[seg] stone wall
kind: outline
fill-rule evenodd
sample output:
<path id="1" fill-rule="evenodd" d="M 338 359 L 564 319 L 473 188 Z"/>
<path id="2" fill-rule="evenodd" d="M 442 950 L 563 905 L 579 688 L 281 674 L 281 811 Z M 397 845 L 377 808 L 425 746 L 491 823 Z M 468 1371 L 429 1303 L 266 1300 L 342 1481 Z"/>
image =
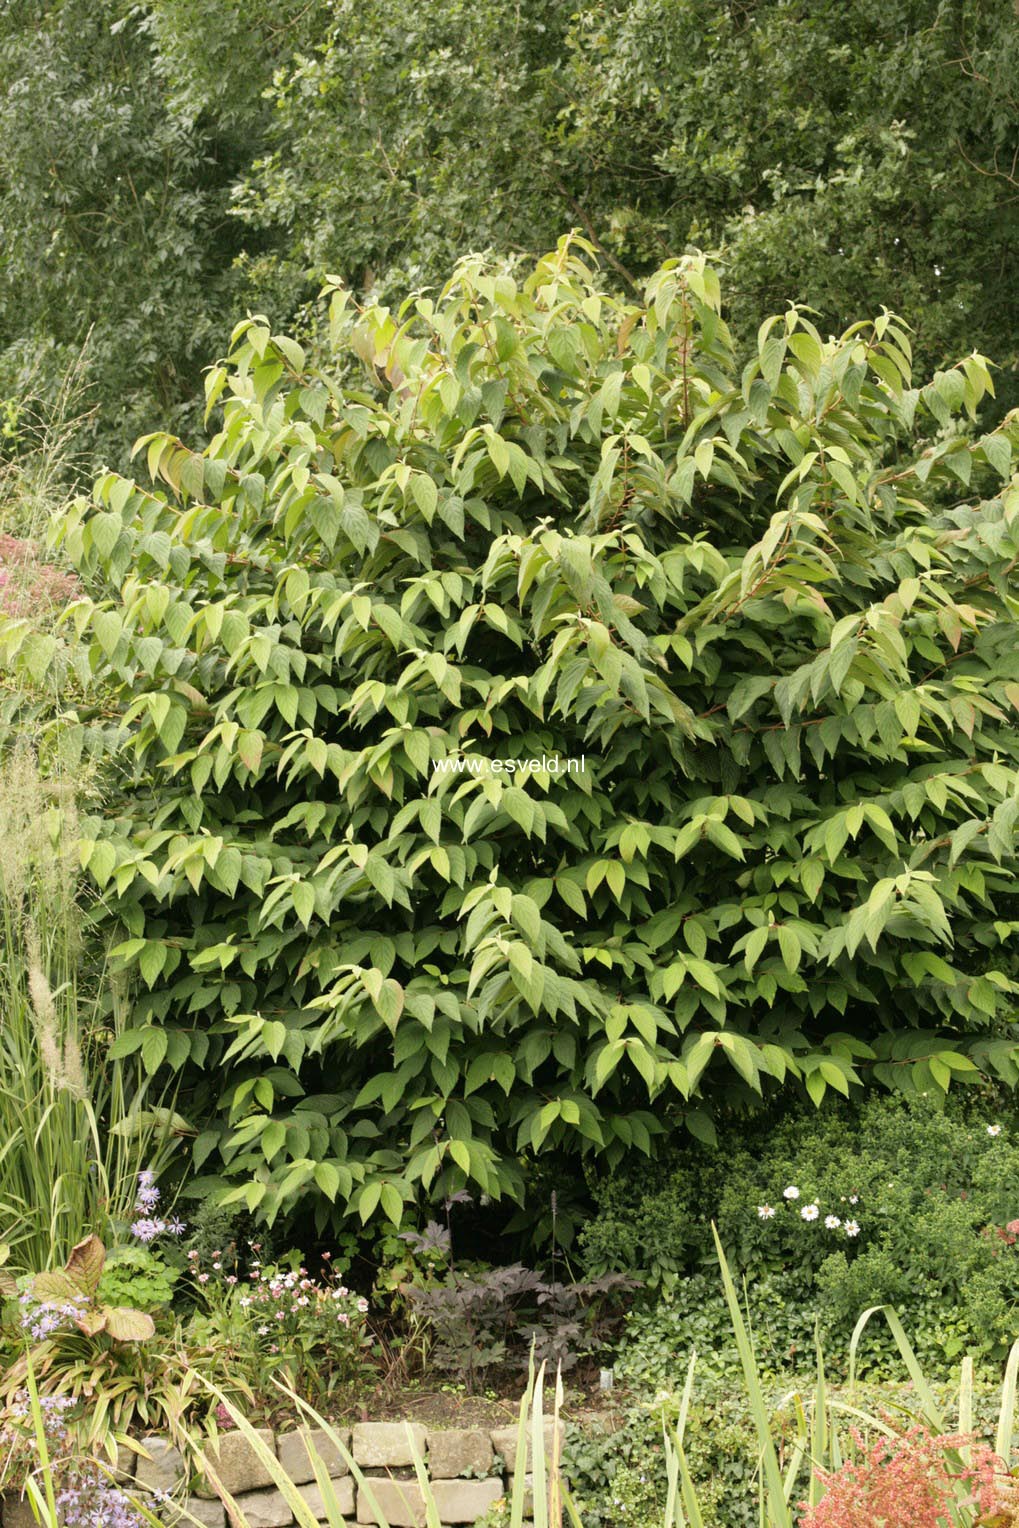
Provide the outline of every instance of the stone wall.
<path id="1" fill-rule="evenodd" d="M 335 1429 L 364 1475 L 366 1486 L 357 1486 L 346 1462 L 324 1432 L 312 1429 L 259 1430 L 259 1436 L 274 1453 L 317 1520 L 326 1520 L 327 1514 L 308 1451 L 308 1442 L 326 1464 L 340 1510 L 348 1523 L 366 1525 L 378 1521 L 371 1497 L 390 1528 L 426 1528 L 425 1505 L 413 1466 L 412 1445 L 404 1422 L 362 1423 L 350 1429 Z M 418 1452 L 425 1464 L 442 1524 L 471 1525 L 512 1489 L 516 1460 L 517 1428 L 431 1429 L 415 1423 L 411 1429 Z M 221 1432 L 215 1450 L 208 1451 L 224 1485 L 242 1510 L 247 1528 L 288 1528 L 295 1520 L 286 1499 L 243 1433 Z M 147 1437 L 142 1441 L 151 1458 L 132 1458 L 127 1450 L 121 1451 L 121 1462 L 142 1500 L 155 1489 L 172 1493 L 205 1528 L 230 1528 L 231 1520 L 209 1484 L 188 1479 L 183 1455 L 163 1437 Z M 29 1504 L 7 1496 L 3 1501 L 2 1528 L 36 1528 Z M 551 1454 L 552 1423 L 546 1423 L 546 1453 Z"/>

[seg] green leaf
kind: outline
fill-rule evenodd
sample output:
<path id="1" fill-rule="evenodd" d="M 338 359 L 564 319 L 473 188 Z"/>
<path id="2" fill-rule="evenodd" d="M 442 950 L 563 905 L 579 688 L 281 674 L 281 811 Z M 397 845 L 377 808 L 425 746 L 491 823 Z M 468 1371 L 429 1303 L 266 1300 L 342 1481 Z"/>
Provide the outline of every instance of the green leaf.
<path id="1" fill-rule="evenodd" d="M 396 1227 L 400 1225 L 403 1217 L 404 1207 L 403 1199 L 396 1187 L 390 1183 L 384 1183 L 381 1189 L 379 1205 L 389 1221 Z"/>
<path id="2" fill-rule="evenodd" d="M 403 987 L 392 978 L 385 978 L 373 1000 L 378 1015 L 390 1029 L 395 1029 L 404 1010 L 405 998 Z"/>
<path id="3" fill-rule="evenodd" d="M 795 930 L 786 925 L 778 925 L 776 930 L 779 947 L 785 969 L 791 973 L 798 969 L 801 955 L 801 945 Z"/>
<path id="4" fill-rule="evenodd" d="M 153 1075 L 162 1064 L 166 1055 L 168 1042 L 168 1035 L 163 1029 L 149 1028 L 144 1031 L 141 1046 L 141 1052 L 144 1069 L 149 1076 Z"/>
<path id="5" fill-rule="evenodd" d="M 365 862 L 364 872 L 370 883 L 387 904 L 391 905 L 396 893 L 396 877 L 390 865 L 379 855 L 371 854 Z"/>
<path id="6" fill-rule="evenodd" d="M 114 612 L 98 610 L 93 614 L 92 625 L 98 642 L 102 650 L 108 657 L 112 657 L 118 646 L 123 633 L 123 625 L 121 617 Z"/>
<path id="7" fill-rule="evenodd" d="M 315 1164 L 313 1174 L 315 1183 L 330 1202 L 335 1202 L 340 1186 L 340 1176 L 336 1167 L 329 1162 L 319 1162 Z"/>
<path id="8" fill-rule="evenodd" d="M 303 926 L 307 929 L 310 925 L 315 907 L 315 894 L 313 886 L 307 882 L 296 882 L 291 889 L 291 893 L 294 909 Z"/>

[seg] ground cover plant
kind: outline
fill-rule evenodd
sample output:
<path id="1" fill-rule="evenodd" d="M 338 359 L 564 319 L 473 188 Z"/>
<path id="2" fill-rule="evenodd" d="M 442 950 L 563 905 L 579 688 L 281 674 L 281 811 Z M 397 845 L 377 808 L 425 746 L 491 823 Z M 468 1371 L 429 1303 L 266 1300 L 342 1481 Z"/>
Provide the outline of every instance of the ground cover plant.
<path id="1" fill-rule="evenodd" d="M 916 1349 L 939 1372 L 968 1350 L 992 1373 L 1007 1354 L 1015 1335 L 1016 1118 L 1009 1093 L 974 1089 L 965 1097 L 916 1096 L 908 1101 L 872 1094 L 858 1108 L 839 1103 L 793 1109 L 724 1127 L 719 1149 L 667 1153 L 653 1171 L 625 1169 L 594 1184 L 598 1211 L 587 1219 L 579 1240 L 578 1257 L 593 1276 L 625 1269 L 640 1278 L 648 1295 L 629 1316 L 621 1370 L 651 1387 L 670 1374 L 672 1350 L 687 1332 L 710 1364 L 726 1321 L 703 1269 L 711 1247 L 710 1220 L 717 1220 L 735 1268 L 749 1283 L 761 1366 L 769 1375 L 782 1372 L 810 1347 L 814 1324 L 819 1321 L 834 1352 L 844 1351 L 860 1311 L 875 1301 L 895 1306 L 908 1323 Z M 872 1361 L 882 1361 L 877 1332 L 867 1338 Z"/>
<path id="2" fill-rule="evenodd" d="M 82 863 L 127 936 L 117 954 L 142 983 L 131 1029 L 114 1048 L 177 1075 L 200 1130 L 194 1193 L 224 1190 L 270 1221 L 301 1203 L 322 1228 L 342 1214 L 399 1221 L 406 1205 L 470 1188 L 519 1201 L 525 1160 L 547 1152 L 612 1166 L 677 1124 L 710 1141 L 714 1114 L 784 1089 L 847 1093 L 865 1080 L 921 1092 L 983 1073 L 1014 1080 L 1012 915 L 1016 669 L 1007 571 L 1014 555 L 1011 422 L 984 436 L 970 426 L 992 382 L 979 356 L 912 387 L 906 332 L 887 316 L 828 342 L 794 309 L 762 327 L 756 360 L 735 370 L 714 274 L 701 258 L 667 264 L 649 283 L 645 307 L 604 294 L 582 246 L 567 240 L 521 284 L 476 260 L 465 262 L 438 300 L 416 299 L 399 316 L 333 299 L 335 362 L 324 372 L 254 319 L 238 326 L 231 360 L 207 379 L 220 427 L 202 452 L 159 434 L 144 447 L 154 489 L 110 473 L 59 522 L 57 540 L 90 593 L 69 608 L 97 686 L 57 720 L 65 748 L 114 749 L 121 782 L 110 810 L 84 824 Z M 31 623 L 3 622 L 3 653 L 16 666 Z M 45 656 L 57 680 L 69 648 L 53 638 Z"/>

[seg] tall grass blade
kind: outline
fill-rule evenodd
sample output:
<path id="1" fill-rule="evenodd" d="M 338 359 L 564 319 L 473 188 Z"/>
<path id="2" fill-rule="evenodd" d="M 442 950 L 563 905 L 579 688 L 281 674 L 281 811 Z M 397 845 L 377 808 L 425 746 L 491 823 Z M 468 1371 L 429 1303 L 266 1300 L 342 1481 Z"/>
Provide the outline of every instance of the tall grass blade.
<path id="1" fill-rule="evenodd" d="M 553 1426 L 552 1455 L 550 1462 L 548 1496 L 548 1520 L 549 1528 L 562 1528 L 563 1495 L 561 1463 L 561 1437 L 560 1433 L 563 1391 L 561 1368 L 557 1366 L 552 1417 Z"/>
<path id="2" fill-rule="evenodd" d="M 679 1463 L 677 1450 L 668 1435 L 668 1430 L 663 1425 L 663 1439 L 666 1470 L 666 1498 L 663 1516 L 663 1528 L 687 1528 L 679 1497 Z M 678 1426 L 675 1439 L 681 1442 Z"/>
<path id="3" fill-rule="evenodd" d="M 420 1454 L 410 1423 L 406 1423 L 405 1428 L 409 1443 L 414 1470 L 425 1505 L 426 1528 L 442 1528 L 438 1510 L 424 1461 Z"/>
<path id="4" fill-rule="evenodd" d="M 823 1493 L 823 1484 L 818 1477 L 818 1469 L 831 1469 L 829 1456 L 830 1450 L 831 1421 L 823 1350 L 819 1327 L 815 1325 L 816 1382 L 812 1422 L 812 1433 L 810 1455 L 810 1475 L 807 1498 L 808 1504 L 812 1506 L 819 1502 Z"/>
<path id="5" fill-rule="evenodd" d="M 676 1440 L 680 1443 L 684 1441 L 686 1425 L 692 1398 L 695 1370 L 697 1355 L 696 1349 L 692 1349 L 681 1399 L 675 1431 Z"/>
<path id="6" fill-rule="evenodd" d="M 534 1383 L 531 1410 L 531 1470 L 535 1528 L 547 1528 L 548 1523 L 549 1501 L 544 1442 L 544 1385 L 545 1367 L 544 1363 L 539 1367 Z"/>
<path id="7" fill-rule="evenodd" d="M 960 1373 L 959 1412 L 959 1432 L 969 1436 L 973 1431 L 973 1401 L 974 1367 L 972 1355 L 966 1355 L 962 1361 Z M 962 1458 L 967 1465 L 971 1462 L 972 1450 L 971 1445 L 965 1445 L 960 1451 Z"/>
<path id="8" fill-rule="evenodd" d="M 336 1452 L 344 1461 L 358 1488 L 363 1490 L 380 1528 L 388 1528 L 384 1516 L 368 1480 L 364 1475 L 338 1432 L 314 1407 L 285 1385 L 276 1382 L 278 1388 L 288 1401 L 295 1405 L 302 1418 L 317 1430 L 321 1431 Z M 313 1447 L 307 1447 L 318 1485 L 329 1513 L 327 1520 L 331 1528 L 346 1521 L 339 1505 L 333 1482 L 323 1461 Z M 412 1457 L 417 1458 L 412 1437 Z"/>
<path id="9" fill-rule="evenodd" d="M 876 1314 L 884 1315 L 921 1403 L 922 1415 L 936 1433 L 944 1433 L 948 1430 L 943 1413 L 925 1377 L 897 1313 L 890 1307 L 883 1305 L 867 1308 L 857 1322 L 851 1339 L 849 1353 L 849 1391 L 852 1396 L 856 1381 L 856 1361 L 860 1339 L 871 1318 Z"/>
<path id="10" fill-rule="evenodd" d="M 525 1517 L 524 1511 L 526 1490 L 527 1456 L 527 1431 L 529 1411 L 534 1404 L 535 1384 L 533 1349 L 529 1360 L 527 1388 L 520 1402 L 513 1477 L 510 1505 L 510 1528 L 523 1528 Z M 534 1521 L 537 1528 L 543 1528 L 537 1513 L 545 1510 L 534 1497 Z"/>
<path id="11" fill-rule="evenodd" d="M 676 1447 L 683 1503 L 687 1516 L 689 1528 L 704 1528 L 704 1521 L 695 1484 L 689 1469 L 682 1442 L 677 1440 Z"/>
<path id="12" fill-rule="evenodd" d="M 785 1498 L 784 1483 L 772 1434 L 768 1410 L 737 1294 L 717 1230 L 713 1223 L 712 1231 L 721 1270 L 724 1290 L 744 1377 L 745 1387 L 756 1431 L 763 1481 L 772 1521 L 768 1528 L 795 1528 Z"/>
<path id="13" fill-rule="evenodd" d="M 1019 1340 L 1010 1349 L 1005 1369 L 999 1414 L 995 1440 L 995 1453 L 1009 1468 L 1013 1449 L 1017 1384 L 1019 1380 Z"/>
<path id="14" fill-rule="evenodd" d="M 790 1455 L 784 1478 L 784 1497 L 787 1503 L 791 1501 L 804 1458 L 811 1460 L 811 1445 L 813 1422 L 813 1417 L 808 1415 L 801 1396 L 795 1393 L 790 1399 L 796 1417 L 797 1433 Z M 814 1474 L 811 1470 L 811 1481 Z"/>
<path id="15" fill-rule="evenodd" d="M 212 1381 L 205 1381 L 206 1386 L 217 1398 L 238 1431 L 246 1440 L 255 1456 L 264 1467 L 281 1493 L 300 1528 L 319 1528 L 319 1522 L 276 1457 L 248 1420 Z M 224 1484 L 214 1463 L 210 1458 L 207 1445 L 203 1445 L 192 1435 L 184 1432 L 185 1438 L 194 1463 L 215 1489 L 236 1528 L 246 1528 L 243 1512 Z M 330 1528 L 339 1528 L 339 1522 L 330 1519 Z"/>
<path id="16" fill-rule="evenodd" d="M 34 1479 L 30 1479 L 30 1502 L 35 1516 L 39 1518 L 38 1506 L 44 1506 L 49 1516 L 49 1521 L 54 1527 L 58 1522 L 51 1464 L 43 1414 L 33 1365 L 29 1354 L 26 1376 L 32 1419 L 44 1492 L 39 1491 Z"/>

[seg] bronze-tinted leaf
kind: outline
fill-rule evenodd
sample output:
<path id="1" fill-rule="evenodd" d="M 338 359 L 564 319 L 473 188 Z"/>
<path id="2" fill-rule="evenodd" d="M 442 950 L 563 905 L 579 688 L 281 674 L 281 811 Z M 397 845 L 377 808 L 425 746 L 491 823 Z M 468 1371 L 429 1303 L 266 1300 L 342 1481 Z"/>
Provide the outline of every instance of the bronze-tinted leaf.
<path id="1" fill-rule="evenodd" d="M 84 1308 L 75 1320 L 75 1324 L 85 1335 L 92 1336 L 96 1335 L 105 1329 L 107 1325 L 107 1310 L 103 1307 L 92 1306 Z"/>
<path id="2" fill-rule="evenodd" d="M 155 1332 L 154 1322 L 148 1314 L 136 1309 L 124 1307 L 108 1307 L 105 1312 L 105 1329 L 112 1338 L 125 1342 L 138 1342 L 152 1337 Z"/>
<path id="3" fill-rule="evenodd" d="M 45 1302 L 62 1303 L 81 1297 L 81 1288 L 67 1272 L 60 1270 L 54 1270 L 36 1275 L 32 1282 L 32 1292 L 37 1300 Z"/>
<path id="4" fill-rule="evenodd" d="M 91 1297 L 95 1294 L 105 1265 L 106 1251 L 103 1243 L 97 1236 L 91 1235 L 80 1242 L 73 1248 L 64 1270 L 77 1286 L 81 1290 Z"/>

